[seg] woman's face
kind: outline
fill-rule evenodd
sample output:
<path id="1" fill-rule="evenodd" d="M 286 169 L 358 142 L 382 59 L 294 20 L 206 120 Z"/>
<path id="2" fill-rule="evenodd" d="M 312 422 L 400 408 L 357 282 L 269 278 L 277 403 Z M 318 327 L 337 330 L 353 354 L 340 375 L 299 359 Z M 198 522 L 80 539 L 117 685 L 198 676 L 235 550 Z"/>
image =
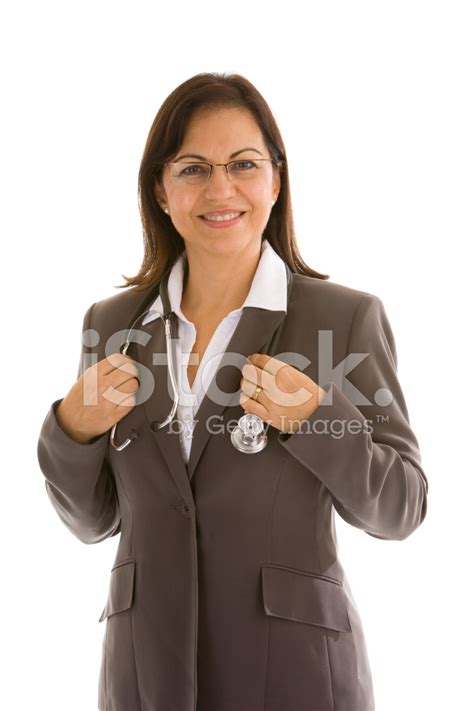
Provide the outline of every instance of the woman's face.
<path id="1" fill-rule="evenodd" d="M 214 167 L 206 183 L 193 185 L 178 181 L 171 175 L 169 165 L 164 168 L 161 186 L 156 182 L 155 195 L 161 207 L 167 209 L 174 226 L 185 241 L 187 248 L 216 252 L 227 253 L 244 249 L 252 242 L 257 249 L 272 209 L 272 201 L 276 201 L 280 187 L 279 171 L 269 161 L 256 164 L 262 166 L 253 177 L 243 180 L 231 180 L 224 166 Z M 191 120 L 183 142 L 173 161 L 182 160 L 197 163 L 204 160 L 210 163 L 227 163 L 233 160 L 248 160 L 271 157 L 258 125 L 250 112 L 240 108 L 221 108 L 196 113 Z M 205 214 L 222 210 L 232 212 L 245 212 L 234 224 L 220 228 L 213 227 L 201 217 Z M 196 154 L 203 158 L 189 157 L 184 154 Z"/>

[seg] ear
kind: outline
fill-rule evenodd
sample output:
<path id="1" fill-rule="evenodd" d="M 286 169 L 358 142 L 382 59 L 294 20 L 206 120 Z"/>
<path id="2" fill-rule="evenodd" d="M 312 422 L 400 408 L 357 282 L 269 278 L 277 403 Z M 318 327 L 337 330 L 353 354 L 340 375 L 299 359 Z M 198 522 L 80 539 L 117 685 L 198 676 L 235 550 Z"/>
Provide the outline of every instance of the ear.
<path id="1" fill-rule="evenodd" d="M 277 167 L 273 172 L 272 188 L 273 196 L 274 201 L 276 202 L 278 198 L 279 193 L 281 186 L 280 170 Z"/>
<path id="2" fill-rule="evenodd" d="M 166 207 L 167 203 L 166 195 L 164 190 L 157 180 L 155 180 L 153 191 L 156 199 L 161 208 L 163 209 Z"/>

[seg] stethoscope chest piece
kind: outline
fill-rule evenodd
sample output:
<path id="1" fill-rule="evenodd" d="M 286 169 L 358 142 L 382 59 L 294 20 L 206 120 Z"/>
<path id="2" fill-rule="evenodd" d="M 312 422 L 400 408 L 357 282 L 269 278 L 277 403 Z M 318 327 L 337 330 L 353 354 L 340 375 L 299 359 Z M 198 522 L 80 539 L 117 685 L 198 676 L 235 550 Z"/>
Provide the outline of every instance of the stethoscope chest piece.
<path id="1" fill-rule="evenodd" d="M 247 413 L 238 419 L 238 423 L 231 433 L 231 440 L 234 447 L 239 451 L 245 453 L 256 453 L 264 449 L 268 440 L 267 434 L 264 430 L 264 424 L 262 419 L 258 416 L 250 413 Z"/>

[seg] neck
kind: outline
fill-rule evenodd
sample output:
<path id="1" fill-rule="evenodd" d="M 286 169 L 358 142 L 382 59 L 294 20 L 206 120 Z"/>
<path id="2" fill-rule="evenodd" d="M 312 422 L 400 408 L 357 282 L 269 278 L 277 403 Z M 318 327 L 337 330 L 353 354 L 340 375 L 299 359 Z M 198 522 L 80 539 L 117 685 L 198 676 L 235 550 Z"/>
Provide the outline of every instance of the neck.
<path id="1" fill-rule="evenodd" d="M 191 249 L 186 248 L 187 261 L 184 275 L 181 308 L 186 317 L 191 321 L 193 316 L 214 314 L 222 317 L 231 311 L 241 307 L 249 292 L 259 261 L 261 253 L 261 244 L 255 252 L 248 249 L 233 256 L 216 254 L 209 255 L 195 252 Z"/>

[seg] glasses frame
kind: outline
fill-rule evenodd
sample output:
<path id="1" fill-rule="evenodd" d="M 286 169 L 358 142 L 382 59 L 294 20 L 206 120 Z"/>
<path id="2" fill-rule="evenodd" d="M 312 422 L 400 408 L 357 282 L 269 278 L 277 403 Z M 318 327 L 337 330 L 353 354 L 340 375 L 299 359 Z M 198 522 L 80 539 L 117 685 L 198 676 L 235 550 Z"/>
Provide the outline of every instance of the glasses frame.
<path id="1" fill-rule="evenodd" d="M 214 167 L 223 166 L 225 168 L 230 181 L 233 182 L 228 168 L 232 163 L 249 162 L 270 162 L 276 166 L 274 167 L 279 167 L 285 162 L 281 159 L 265 158 L 243 158 L 239 159 L 235 159 L 227 163 L 218 163 L 216 164 L 204 161 L 194 160 L 196 161 L 170 161 L 157 164 L 164 167 L 177 164 L 192 165 L 206 165 L 210 167 L 210 170 L 205 181 L 201 184 L 207 184 L 213 172 Z M 174 180 L 181 182 L 185 182 L 185 178 L 179 178 L 179 176 L 172 176 Z"/>

